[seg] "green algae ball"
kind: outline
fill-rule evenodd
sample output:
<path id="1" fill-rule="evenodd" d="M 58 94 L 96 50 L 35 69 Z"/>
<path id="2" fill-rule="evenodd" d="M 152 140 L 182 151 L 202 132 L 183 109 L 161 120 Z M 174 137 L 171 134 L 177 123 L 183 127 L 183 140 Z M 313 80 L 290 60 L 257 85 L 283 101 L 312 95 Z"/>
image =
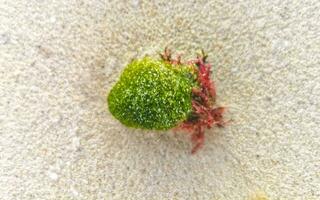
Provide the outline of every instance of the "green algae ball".
<path id="1" fill-rule="evenodd" d="M 113 116 L 126 126 L 136 128 L 160 130 L 166 130 L 176 126 L 181 122 L 187 119 L 192 110 L 191 99 L 192 101 L 192 89 L 196 84 L 196 77 L 192 66 L 182 65 L 174 65 L 160 60 L 156 60 L 148 57 L 138 60 L 134 60 L 125 68 L 118 81 L 111 90 L 108 96 L 108 101 L 109 109 Z"/>

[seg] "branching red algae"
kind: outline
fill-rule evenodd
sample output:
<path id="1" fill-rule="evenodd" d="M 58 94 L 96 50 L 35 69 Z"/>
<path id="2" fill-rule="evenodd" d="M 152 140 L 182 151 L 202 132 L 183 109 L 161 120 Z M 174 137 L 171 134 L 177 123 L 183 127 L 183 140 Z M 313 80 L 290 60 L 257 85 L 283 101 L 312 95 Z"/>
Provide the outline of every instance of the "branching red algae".
<path id="1" fill-rule="evenodd" d="M 199 149 L 203 147 L 205 139 L 205 130 L 210 129 L 215 126 L 219 127 L 223 127 L 226 123 L 223 119 L 223 114 L 225 111 L 225 107 L 219 107 L 215 106 L 216 98 L 216 89 L 214 83 L 210 78 L 211 72 L 211 65 L 207 61 L 208 56 L 203 50 L 200 55 L 199 54 L 195 60 L 188 61 L 186 64 L 195 66 L 197 77 L 198 87 L 194 87 L 192 90 L 192 111 L 188 118 L 179 125 L 175 130 L 185 130 L 191 133 L 191 140 L 193 143 L 192 154 L 196 153 Z M 163 54 L 160 54 L 161 58 L 165 61 L 173 65 L 178 65 L 182 64 L 181 56 L 177 56 L 177 59 L 172 58 L 172 55 L 169 49 L 166 48 Z"/>

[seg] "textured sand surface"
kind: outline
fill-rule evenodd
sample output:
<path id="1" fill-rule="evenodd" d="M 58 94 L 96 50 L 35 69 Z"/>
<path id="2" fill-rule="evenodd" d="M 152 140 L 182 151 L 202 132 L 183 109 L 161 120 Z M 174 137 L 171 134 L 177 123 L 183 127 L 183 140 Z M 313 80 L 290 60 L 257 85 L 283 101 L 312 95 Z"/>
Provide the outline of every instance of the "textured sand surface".
<path id="1" fill-rule="evenodd" d="M 225 200 L 262 199 L 264 195 L 270 199 L 320 199 L 320 4 L 319 0 L 281 0 L 260 1 L 256 0 L 174 1 L 109 1 L 55 0 L 51 1 L 35 0 L 0 0 L 0 200 L 119 199 L 220 199 Z M 227 128 L 208 131 L 205 148 L 193 157 L 189 153 L 191 146 L 187 137 L 181 133 L 176 138 L 173 134 L 141 131 L 125 128 L 110 115 L 105 100 L 107 92 L 114 83 L 125 65 L 130 59 L 148 54 L 154 55 L 168 45 L 189 58 L 202 47 L 209 52 L 218 89 L 218 103 L 229 108 L 227 117 L 234 120 Z"/>

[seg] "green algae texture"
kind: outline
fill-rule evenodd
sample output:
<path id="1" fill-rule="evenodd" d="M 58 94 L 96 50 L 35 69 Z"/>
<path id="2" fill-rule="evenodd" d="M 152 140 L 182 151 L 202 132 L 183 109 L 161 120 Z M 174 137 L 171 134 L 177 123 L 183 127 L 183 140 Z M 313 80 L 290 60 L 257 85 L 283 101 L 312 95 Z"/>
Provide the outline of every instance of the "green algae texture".
<path id="1" fill-rule="evenodd" d="M 192 88 L 196 86 L 196 78 L 193 66 L 181 65 L 173 65 L 164 61 L 155 59 L 148 57 L 138 60 L 134 60 L 125 68 L 118 81 L 111 90 L 107 98 L 109 109 L 113 116 L 126 126 L 136 128 L 160 130 L 166 130 L 175 127 L 181 122 L 187 119 L 192 110 Z"/>

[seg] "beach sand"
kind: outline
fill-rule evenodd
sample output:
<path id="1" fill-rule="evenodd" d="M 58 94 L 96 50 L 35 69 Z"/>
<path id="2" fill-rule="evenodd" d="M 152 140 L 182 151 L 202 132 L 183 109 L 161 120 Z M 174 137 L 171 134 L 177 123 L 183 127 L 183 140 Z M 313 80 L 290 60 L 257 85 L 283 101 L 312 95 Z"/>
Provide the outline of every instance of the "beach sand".
<path id="1" fill-rule="evenodd" d="M 83 1 L 1 0 L 0 7 L 0 200 L 37 200 L 84 199 L 88 200 L 117 199 L 204 199 L 217 200 L 268 199 L 320 199 L 320 127 L 320 4 L 319 0 L 249 1 L 222 0 L 208 1 L 143 1 L 139 0 L 125 1 Z M 191 144 L 187 135 L 183 133 L 175 135 L 171 132 L 144 131 L 127 128 L 114 119 L 108 110 L 106 98 L 108 92 L 130 60 L 148 55 L 155 56 L 167 46 L 187 59 L 191 58 L 202 48 L 208 52 L 218 93 L 218 104 L 228 108 L 226 118 L 233 121 L 224 128 L 206 131 L 206 145 L 195 155 L 190 154 Z"/>

